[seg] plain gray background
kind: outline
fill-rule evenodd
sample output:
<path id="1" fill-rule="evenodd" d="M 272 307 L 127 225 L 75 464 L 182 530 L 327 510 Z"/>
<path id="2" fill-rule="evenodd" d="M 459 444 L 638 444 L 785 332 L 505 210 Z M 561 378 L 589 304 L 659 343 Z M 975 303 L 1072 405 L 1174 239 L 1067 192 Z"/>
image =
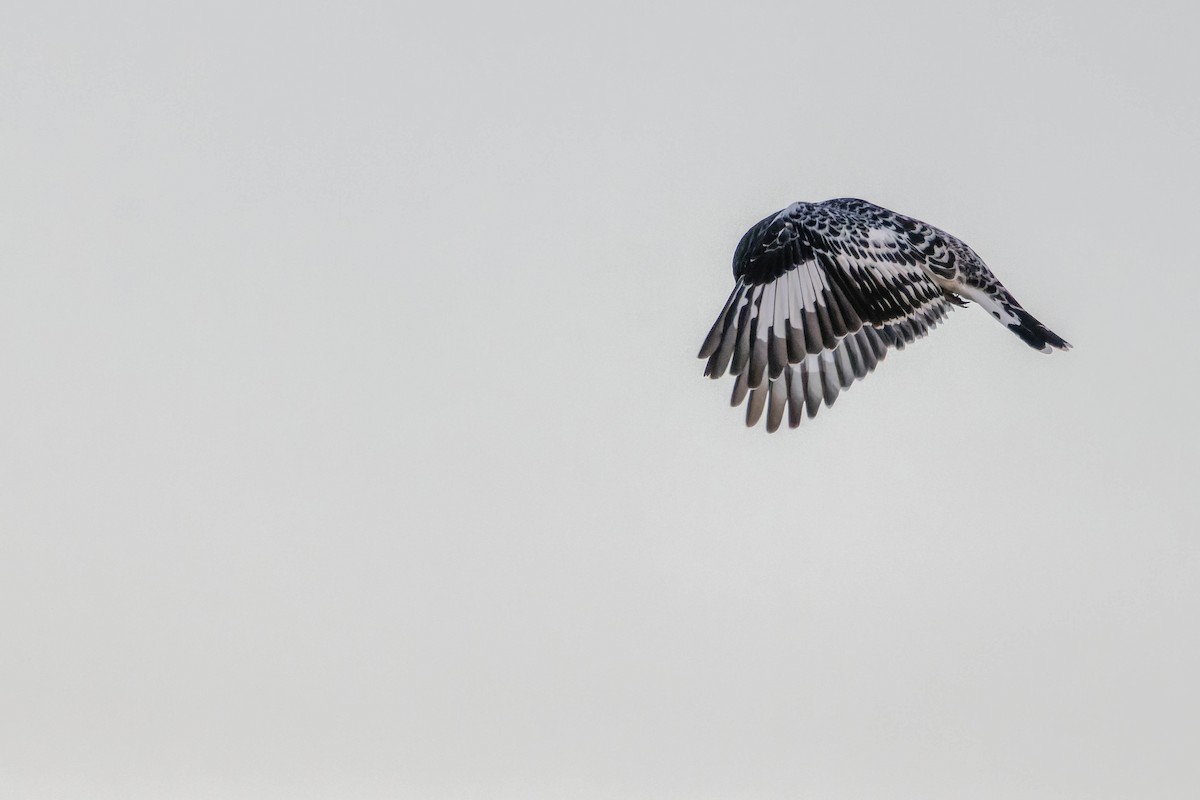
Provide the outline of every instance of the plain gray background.
<path id="1" fill-rule="evenodd" d="M 0 36 L 0 797 L 28 798 L 1193 798 L 1200 794 L 1200 554 L 1196 490 L 1197 144 L 1200 140 L 1194 10 L 1183 3 L 625 4 L 63 3 L 8 3 Z M 1071 353 L 1040 356 L 975 307 L 960 312 L 795 432 L 748 431 L 694 354 L 731 287 L 730 254 L 747 226 L 791 201 L 860 196 L 946 228 L 973 245 L 1029 310 L 1076 346 Z"/>

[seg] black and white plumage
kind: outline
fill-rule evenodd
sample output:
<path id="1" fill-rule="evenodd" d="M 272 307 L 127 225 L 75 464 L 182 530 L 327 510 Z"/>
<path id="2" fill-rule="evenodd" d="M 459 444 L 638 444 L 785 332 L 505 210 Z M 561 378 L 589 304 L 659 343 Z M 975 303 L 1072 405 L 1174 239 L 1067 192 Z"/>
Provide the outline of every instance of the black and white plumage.
<path id="1" fill-rule="evenodd" d="M 778 430 L 786 413 L 791 428 L 816 414 L 822 403 L 832 405 L 841 391 L 873 371 L 891 348 L 902 349 L 937 325 L 953 306 L 975 301 L 1034 348 L 1046 353 L 1071 346 L 1024 310 L 968 245 L 933 226 L 859 199 L 841 198 L 818 203 L 797 203 L 760 221 L 740 239 L 733 260 L 735 287 L 702 346 L 698 357 L 708 359 L 705 374 L 717 379 L 728 370 L 735 378 L 732 401 L 734 407 L 748 399 L 746 423 L 755 426 L 765 411 L 767 431 Z"/>

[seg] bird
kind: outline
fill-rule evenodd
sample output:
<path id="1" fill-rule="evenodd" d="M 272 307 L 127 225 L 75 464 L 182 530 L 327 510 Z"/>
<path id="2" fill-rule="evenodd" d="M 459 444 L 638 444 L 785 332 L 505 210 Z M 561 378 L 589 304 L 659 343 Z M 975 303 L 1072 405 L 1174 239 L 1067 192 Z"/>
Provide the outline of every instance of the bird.
<path id="1" fill-rule="evenodd" d="M 901 350 L 937 326 L 953 307 L 975 302 L 1029 345 L 1045 354 L 1072 346 L 1028 313 L 988 268 L 981 257 L 961 240 L 927 223 L 857 198 L 839 198 L 816 203 L 798 202 L 757 222 L 740 240 L 733 257 L 734 288 L 703 343 L 698 356 L 707 360 L 705 375 L 718 380 L 728 371 L 734 378 L 731 405 L 736 407 L 747 401 L 745 424 L 753 428 L 766 413 L 766 431 L 777 432 L 786 412 L 789 428 L 799 427 L 804 416 L 813 418 L 823 404 L 831 407 L 841 391 L 873 371 L 891 349 Z"/>

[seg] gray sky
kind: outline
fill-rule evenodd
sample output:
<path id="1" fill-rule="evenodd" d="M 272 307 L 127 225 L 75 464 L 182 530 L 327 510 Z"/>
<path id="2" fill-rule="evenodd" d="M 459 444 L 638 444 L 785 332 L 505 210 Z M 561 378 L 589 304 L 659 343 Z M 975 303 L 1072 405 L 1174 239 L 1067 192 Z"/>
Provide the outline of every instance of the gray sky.
<path id="1" fill-rule="evenodd" d="M 1200 65 L 1185 4 L 840 4 L 516 5 L 18 3 L 0 31 L 0 487 L 0 796 L 26 798 L 1194 798 L 1200 791 L 1200 659 L 1195 320 Z M 748 430 L 694 355 L 732 285 L 729 257 L 746 227 L 789 202 L 855 195 L 933 223 L 967 240 L 1033 314 L 1076 347 L 1043 357 L 973 306 L 882 366 L 799 431 Z"/>

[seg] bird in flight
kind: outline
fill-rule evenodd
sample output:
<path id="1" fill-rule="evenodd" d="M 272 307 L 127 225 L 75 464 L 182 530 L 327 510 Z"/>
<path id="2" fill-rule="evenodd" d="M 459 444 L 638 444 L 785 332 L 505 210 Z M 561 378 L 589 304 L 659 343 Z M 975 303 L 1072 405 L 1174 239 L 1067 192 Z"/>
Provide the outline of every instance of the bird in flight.
<path id="1" fill-rule="evenodd" d="M 741 238 L 733 258 L 734 289 L 700 349 L 699 357 L 708 361 L 704 374 L 717 380 L 728 370 L 735 378 L 731 402 L 734 407 L 747 400 L 746 426 L 755 426 L 766 411 L 766 429 L 772 433 L 780 427 L 786 410 L 789 426 L 797 427 L 805 414 L 813 418 L 822 404 L 832 405 L 840 392 L 872 371 L 892 347 L 899 350 L 934 328 L 953 307 L 973 300 L 1032 347 L 1046 353 L 1071 346 L 1027 312 L 965 243 L 936 227 L 859 199 L 841 198 L 818 203 L 796 203 L 758 222 Z"/>

